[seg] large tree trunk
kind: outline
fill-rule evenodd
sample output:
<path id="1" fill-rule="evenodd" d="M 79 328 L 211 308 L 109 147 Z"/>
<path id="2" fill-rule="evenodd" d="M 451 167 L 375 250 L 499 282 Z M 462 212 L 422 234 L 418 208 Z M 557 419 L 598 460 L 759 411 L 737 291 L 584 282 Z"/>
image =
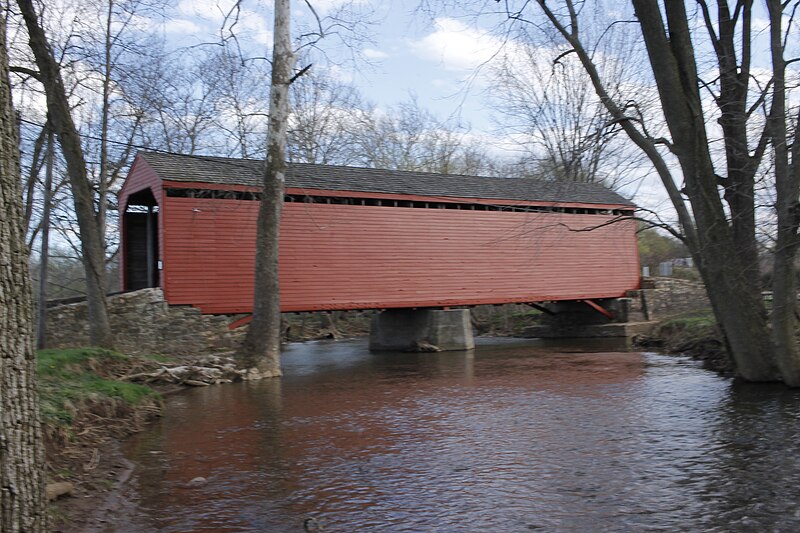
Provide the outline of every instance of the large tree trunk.
<path id="1" fill-rule="evenodd" d="M 798 229 L 800 222 L 800 163 L 797 159 L 800 155 L 800 136 L 795 129 L 791 150 L 791 163 L 787 123 L 786 67 L 782 29 L 783 8 L 780 0 L 766 0 L 770 18 L 770 34 L 773 76 L 773 97 L 768 126 L 770 141 L 774 150 L 777 226 L 773 268 L 773 294 L 772 331 L 777 361 L 785 383 L 794 386 L 800 386 L 800 351 L 798 347 L 797 332 L 798 328 L 796 274 L 795 262 L 800 244 Z"/>
<path id="2" fill-rule="evenodd" d="M 758 285 L 758 278 L 754 275 L 750 242 L 756 235 L 744 235 L 744 229 L 734 230 L 726 217 L 718 189 L 718 181 L 710 153 L 689 25 L 683 0 L 665 0 L 664 6 L 668 28 L 668 36 L 657 0 L 633 0 L 657 86 L 665 118 L 673 140 L 672 152 L 678 157 L 697 228 L 697 242 L 690 246 L 706 285 L 715 314 L 724 332 L 728 347 L 740 376 L 749 381 L 771 381 L 779 379 Z M 746 187 L 740 187 L 738 194 L 750 195 L 748 201 L 739 200 L 729 205 L 733 221 L 741 215 L 744 228 L 750 227 L 751 210 L 754 200 Z M 738 253 L 737 244 L 745 248 L 743 257 Z M 735 211 L 741 205 L 742 212 Z"/>
<path id="3" fill-rule="evenodd" d="M 736 256 L 735 250 L 716 246 L 709 246 L 698 251 L 703 261 L 698 266 L 707 289 L 714 313 L 718 323 L 722 330 L 728 351 L 736 367 L 736 375 L 748 381 L 778 381 L 780 376 L 777 368 L 761 299 L 753 297 L 753 285 L 758 281 L 745 278 Z M 719 252 L 715 257 L 713 250 Z"/>
<path id="4" fill-rule="evenodd" d="M 719 80 L 720 89 L 716 102 L 721 113 L 719 123 L 722 129 L 725 146 L 727 177 L 720 180 L 725 188 L 724 197 L 734 215 L 730 222 L 738 257 L 742 267 L 742 276 L 754 280 L 759 279 L 758 244 L 756 240 L 755 176 L 762 158 L 765 143 L 760 143 L 751 154 L 748 133 L 749 103 L 748 99 L 751 79 L 751 48 L 752 0 L 745 0 L 738 5 L 735 15 L 731 13 L 726 2 L 718 2 L 717 24 L 712 23 L 708 13 L 707 25 L 717 28 L 718 37 L 714 43 L 720 75 Z M 753 282 L 750 289 L 754 298 L 760 298 L 760 286 Z M 737 19 L 741 21 L 737 30 Z M 737 45 L 739 37 L 742 42 Z"/>
<path id="5" fill-rule="evenodd" d="M 653 164 L 675 208 L 689 248 L 706 285 L 715 315 L 723 330 L 727 344 L 740 376 L 750 381 L 772 381 L 778 378 L 759 290 L 753 266 L 754 234 L 752 230 L 752 191 L 742 173 L 736 175 L 743 185 L 737 188 L 736 201 L 731 204 L 732 218 L 743 217 L 734 230 L 728 222 L 717 187 L 717 179 L 709 151 L 690 34 L 682 0 L 665 0 L 664 7 L 669 26 L 668 37 L 658 0 L 633 0 L 657 86 L 663 110 L 673 141 L 671 147 L 681 166 L 685 187 L 680 191 L 670 168 L 656 148 L 655 140 L 644 135 L 608 94 L 590 55 L 583 46 L 578 34 L 577 12 L 571 0 L 567 2 L 569 21 L 566 26 L 544 0 L 538 0 L 538 4 L 550 21 L 576 52 L 588 74 L 600 99 L 627 134 L 645 153 Z M 690 213 L 683 196 L 688 196 L 692 209 Z M 745 251 L 742 257 L 737 252 L 737 245 Z M 742 197 L 748 197 L 750 205 Z"/>
<path id="6" fill-rule="evenodd" d="M 252 379 L 280 376 L 280 349 L 281 333 L 278 262 L 279 256 L 279 231 L 285 184 L 287 129 L 289 111 L 288 92 L 295 58 L 291 47 L 290 30 L 290 0 L 274 0 L 274 37 L 270 97 L 268 143 L 261 204 L 259 212 L 257 234 L 253 318 L 239 353 L 240 363 L 250 370 L 248 377 Z"/>
<path id="7" fill-rule="evenodd" d="M 60 143 L 67 167 L 78 224 L 86 280 L 90 341 L 94 346 L 113 347 L 113 339 L 108 318 L 106 298 L 107 280 L 105 261 L 105 239 L 94 207 L 93 190 L 89 179 L 80 137 L 71 116 L 70 108 L 59 67 L 53 55 L 31 0 L 17 0 L 29 34 L 29 46 L 34 55 L 39 72 L 39 78 L 44 86 L 49 116 Z"/>
<path id="8" fill-rule="evenodd" d="M 0 530 L 6 533 L 47 531 L 47 513 L 44 497 L 44 462 L 38 401 L 35 378 L 35 354 L 33 346 L 33 315 L 31 287 L 27 263 L 28 255 L 24 238 L 18 143 L 16 120 L 12 107 L 8 70 L 5 21 L 7 14 L 4 8 L 0 13 L 0 121 Z"/>

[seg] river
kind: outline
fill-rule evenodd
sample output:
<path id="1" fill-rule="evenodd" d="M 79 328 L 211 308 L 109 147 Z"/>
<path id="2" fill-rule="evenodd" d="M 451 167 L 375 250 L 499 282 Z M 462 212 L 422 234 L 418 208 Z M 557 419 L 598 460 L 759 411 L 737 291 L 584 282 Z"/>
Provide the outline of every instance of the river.
<path id="1" fill-rule="evenodd" d="M 283 352 L 283 379 L 194 389 L 169 398 L 164 419 L 129 443 L 127 454 L 138 465 L 134 475 L 137 531 L 301 532 L 306 518 L 330 532 L 705 531 L 800 531 L 800 393 L 781 386 L 744 385 L 704 370 L 686 358 L 574 345 L 484 338 L 474 351 L 427 354 L 369 354 L 365 340 L 292 344 Z M 194 488 L 187 482 L 202 475 L 209 483 Z"/>

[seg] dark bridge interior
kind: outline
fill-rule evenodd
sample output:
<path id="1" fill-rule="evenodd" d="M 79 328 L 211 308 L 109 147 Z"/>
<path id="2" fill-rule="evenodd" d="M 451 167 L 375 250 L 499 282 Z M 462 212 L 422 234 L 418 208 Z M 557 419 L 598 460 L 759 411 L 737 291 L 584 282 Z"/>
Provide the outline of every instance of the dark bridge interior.
<path id="1" fill-rule="evenodd" d="M 130 196 L 127 209 L 123 216 L 123 230 L 126 237 L 123 242 L 125 243 L 125 273 L 126 285 L 129 290 L 135 290 L 152 287 L 157 287 L 159 283 L 158 274 L 159 251 L 158 240 L 158 206 L 150 188 Z"/>

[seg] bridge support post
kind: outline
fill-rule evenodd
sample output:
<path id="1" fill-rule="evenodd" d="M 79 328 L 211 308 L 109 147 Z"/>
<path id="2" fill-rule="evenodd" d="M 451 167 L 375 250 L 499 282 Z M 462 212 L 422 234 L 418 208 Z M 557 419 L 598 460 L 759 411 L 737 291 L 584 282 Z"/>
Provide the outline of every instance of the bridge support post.
<path id="1" fill-rule="evenodd" d="M 390 309 L 380 313 L 373 318 L 370 331 L 370 349 L 378 351 L 410 351 L 415 352 L 468 350 L 474 348 L 474 342 L 469 309 L 443 310 L 419 309 Z"/>

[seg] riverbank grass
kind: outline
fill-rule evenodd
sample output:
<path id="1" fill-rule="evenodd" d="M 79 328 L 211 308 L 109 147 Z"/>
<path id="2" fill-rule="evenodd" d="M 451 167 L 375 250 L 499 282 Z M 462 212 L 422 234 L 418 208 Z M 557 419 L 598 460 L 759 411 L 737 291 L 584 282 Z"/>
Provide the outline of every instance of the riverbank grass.
<path id="1" fill-rule="evenodd" d="M 124 377 L 138 372 L 155 370 L 167 359 L 158 356 L 134 357 L 107 350 L 92 348 L 40 350 L 37 354 L 38 385 L 43 433 L 48 469 L 48 498 L 52 499 L 67 495 L 76 496 L 54 502 L 50 509 L 52 522 L 56 530 L 79 530 L 80 518 L 91 513 L 92 500 L 88 496 L 104 493 L 113 485 L 116 473 L 126 468 L 124 458 L 119 451 L 118 441 L 143 427 L 145 423 L 160 415 L 163 404 L 162 396 L 151 387 L 127 382 Z"/>
<path id="2" fill-rule="evenodd" d="M 689 343 L 717 337 L 719 333 L 716 320 L 711 309 L 703 309 L 684 313 L 670 318 L 664 321 L 658 326 L 659 334 L 677 343 Z"/>
<path id="3" fill-rule="evenodd" d="M 732 372 L 732 365 L 724 345 L 715 317 L 710 309 L 704 309 L 685 313 L 668 318 L 659 324 L 655 330 L 653 335 L 663 347 L 666 352 L 687 354 L 696 359 L 702 361 L 705 367 L 723 374 L 728 374 Z"/>
<path id="4" fill-rule="evenodd" d="M 77 348 L 75 349 L 47 349 L 38 352 L 37 365 L 42 418 L 45 427 L 52 430 L 59 429 L 69 431 L 81 414 L 82 410 L 104 404 L 113 404 L 119 408 L 128 407 L 132 409 L 145 403 L 150 404 L 160 404 L 160 395 L 150 387 L 117 380 L 131 368 L 154 362 L 151 358 L 143 360 L 129 357 L 113 351 L 93 348 Z"/>

